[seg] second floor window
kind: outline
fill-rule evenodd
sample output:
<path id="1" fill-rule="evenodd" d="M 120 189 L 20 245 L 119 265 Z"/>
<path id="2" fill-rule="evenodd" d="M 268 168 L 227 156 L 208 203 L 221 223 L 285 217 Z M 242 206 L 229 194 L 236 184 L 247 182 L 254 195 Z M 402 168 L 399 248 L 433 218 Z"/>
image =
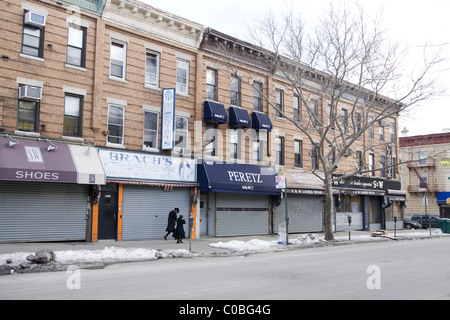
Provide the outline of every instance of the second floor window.
<path id="1" fill-rule="evenodd" d="M 295 140 L 294 143 L 294 155 L 295 167 L 302 168 L 303 166 L 302 159 L 303 141 L 301 140 Z"/>
<path id="2" fill-rule="evenodd" d="M 369 155 L 369 162 L 368 167 L 370 172 L 370 176 L 374 177 L 375 175 L 375 154 L 371 153 Z"/>
<path id="3" fill-rule="evenodd" d="M 383 154 L 381 154 L 380 157 L 380 177 L 384 178 L 385 176 L 386 178 L 386 156 Z"/>
<path id="4" fill-rule="evenodd" d="M 86 28 L 81 27 L 76 25 L 71 24 L 69 25 L 68 34 L 67 61 L 67 64 L 83 68 L 85 67 L 86 40 Z"/>
<path id="5" fill-rule="evenodd" d="M 275 164 L 278 165 L 283 166 L 284 164 L 284 137 L 277 137 L 275 141 L 275 152 L 276 160 Z"/>
<path id="6" fill-rule="evenodd" d="M 301 108 L 300 110 L 301 105 L 300 98 L 296 95 L 295 94 L 293 102 L 294 120 L 296 121 L 300 121 L 301 119 Z"/>
<path id="7" fill-rule="evenodd" d="M 176 121 L 175 138 L 175 146 L 176 148 L 187 149 L 189 148 L 189 140 L 188 142 L 189 134 L 188 128 L 189 124 L 189 119 L 185 117 L 179 117 L 177 116 L 175 120 Z"/>
<path id="8" fill-rule="evenodd" d="M 207 69 L 206 86 L 206 98 L 209 100 L 217 101 L 218 99 L 217 75 L 217 70 L 209 68 Z"/>
<path id="9" fill-rule="evenodd" d="M 311 153 L 312 163 L 312 170 L 318 170 L 319 168 L 319 160 L 317 147 L 313 146 L 312 149 Z"/>
<path id="10" fill-rule="evenodd" d="M 17 127 L 18 130 L 30 132 L 38 132 L 39 108 L 41 102 L 38 101 L 19 100 L 18 120 Z"/>
<path id="11" fill-rule="evenodd" d="M 158 126 L 159 114 L 156 112 L 152 112 L 146 111 L 144 114 L 144 148 L 153 149 L 157 149 L 158 147 Z"/>
<path id="12" fill-rule="evenodd" d="M 82 127 L 82 119 L 81 114 L 83 107 L 83 97 L 75 95 L 68 95 L 68 93 L 65 97 L 65 110 L 64 115 L 63 134 L 64 136 L 77 137 L 81 137 Z"/>
<path id="13" fill-rule="evenodd" d="M 113 41 L 111 42 L 110 65 L 110 76 L 116 78 L 120 79 L 125 80 L 126 64 L 126 44 L 119 42 Z"/>
<path id="14" fill-rule="evenodd" d="M 120 106 L 110 105 L 108 112 L 108 129 L 109 133 L 107 138 L 107 142 L 113 144 L 124 145 L 124 107 Z"/>

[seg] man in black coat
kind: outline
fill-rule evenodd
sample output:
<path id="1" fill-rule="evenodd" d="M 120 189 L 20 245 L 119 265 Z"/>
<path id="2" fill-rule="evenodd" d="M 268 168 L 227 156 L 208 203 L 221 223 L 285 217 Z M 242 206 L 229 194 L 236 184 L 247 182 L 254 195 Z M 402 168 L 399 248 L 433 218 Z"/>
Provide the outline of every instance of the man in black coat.
<path id="1" fill-rule="evenodd" d="M 165 240 L 167 240 L 167 236 L 171 233 L 175 232 L 175 224 L 177 220 L 177 213 L 179 213 L 179 209 L 177 208 L 176 208 L 172 211 L 170 211 L 168 218 L 168 222 L 167 227 L 166 229 L 167 233 L 164 237 Z"/>
<path id="2" fill-rule="evenodd" d="M 174 236 L 177 241 L 177 243 L 183 243 L 182 240 L 183 239 L 186 237 L 185 234 L 184 226 L 182 226 L 186 223 L 184 218 L 183 215 L 180 215 L 177 220 L 177 224 L 176 229 L 173 236 Z"/>

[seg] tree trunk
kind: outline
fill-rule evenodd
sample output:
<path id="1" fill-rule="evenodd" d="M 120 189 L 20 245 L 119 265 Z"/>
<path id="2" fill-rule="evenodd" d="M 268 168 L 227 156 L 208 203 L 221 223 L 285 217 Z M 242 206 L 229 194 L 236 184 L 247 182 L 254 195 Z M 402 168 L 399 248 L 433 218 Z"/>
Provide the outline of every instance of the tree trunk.
<path id="1" fill-rule="evenodd" d="M 333 241 L 334 239 L 333 228 L 333 217 L 334 211 L 333 198 L 332 177 L 325 176 L 325 182 L 324 180 L 325 186 L 325 240 L 329 241 Z"/>

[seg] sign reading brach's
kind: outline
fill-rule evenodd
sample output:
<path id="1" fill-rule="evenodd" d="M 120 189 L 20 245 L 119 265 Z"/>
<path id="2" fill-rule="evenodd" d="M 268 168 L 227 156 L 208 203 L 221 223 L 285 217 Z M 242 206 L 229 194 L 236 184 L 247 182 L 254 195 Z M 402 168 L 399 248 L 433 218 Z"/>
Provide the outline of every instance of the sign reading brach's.
<path id="1" fill-rule="evenodd" d="M 177 158 L 166 156 L 110 150 L 105 150 L 101 149 L 99 152 L 100 159 L 103 165 L 107 178 L 142 180 L 159 181 L 184 182 L 188 182 L 192 183 L 196 182 L 196 161 L 191 159 Z"/>

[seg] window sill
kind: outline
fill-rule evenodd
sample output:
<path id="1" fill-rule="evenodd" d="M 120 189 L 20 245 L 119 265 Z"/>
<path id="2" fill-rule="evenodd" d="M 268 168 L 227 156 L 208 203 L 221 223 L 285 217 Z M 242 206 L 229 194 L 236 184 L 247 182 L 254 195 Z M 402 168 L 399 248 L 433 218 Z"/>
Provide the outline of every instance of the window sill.
<path id="1" fill-rule="evenodd" d="M 109 80 L 111 80 L 127 84 L 128 83 L 125 79 L 116 77 L 110 75 L 109 78 Z"/>
<path id="2" fill-rule="evenodd" d="M 14 134 L 19 136 L 35 138 L 39 138 L 41 137 L 40 133 L 34 132 L 23 131 L 19 130 L 15 130 Z"/>
<path id="3" fill-rule="evenodd" d="M 116 144 L 107 142 L 106 145 L 106 147 L 114 148 L 119 149 L 125 149 L 125 146 L 121 144 Z"/>
<path id="4" fill-rule="evenodd" d="M 19 57 L 28 59 L 40 62 L 45 62 L 45 60 L 43 58 L 32 56 L 25 54 L 21 53 L 20 52 Z"/>
<path id="5" fill-rule="evenodd" d="M 68 64 L 65 64 L 65 67 L 68 68 L 77 70 L 85 72 L 87 72 L 87 69 L 82 67 L 77 66 Z"/>

